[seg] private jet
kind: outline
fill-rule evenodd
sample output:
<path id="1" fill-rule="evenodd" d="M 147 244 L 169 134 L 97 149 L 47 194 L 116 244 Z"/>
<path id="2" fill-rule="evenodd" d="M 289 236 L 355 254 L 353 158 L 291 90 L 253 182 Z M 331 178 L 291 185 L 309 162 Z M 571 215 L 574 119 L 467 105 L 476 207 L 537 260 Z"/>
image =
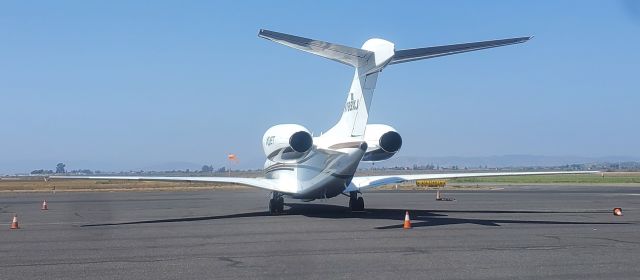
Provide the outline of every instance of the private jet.
<path id="1" fill-rule="evenodd" d="M 353 67 L 355 71 L 340 118 L 335 126 L 319 136 L 314 137 L 306 127 L 298 124 L 278 124 L 268 129 L 261 140 L 266 159 L 263 177 L 255 178 L 225 177 L 158 177 L 136 176 L 52 176 L 51 178 L 103 180 L 185 181 L 190 182 L 210 182 L 239 184 L 266 190 L 271 192 L 268 206 L 270 213 L 276 214 L 284 212 L 284 197 L 306 201 L 332 198 L 342 194 L 349 198 L 349 208 L 353 211 L 364 211 L 365 207 L 362 190 L 420 179 L 444 179 L 470 177 L 557 174 L 576 173 L 591 173 L 591 171 L 575 172 L 564 171 L 538 172 L 449 173 L 366 176 L 354 176 L 361 162 L 377 162 L 386 160 L 398 153 L 402 146 L 402 137 L 393 127 L 383 124 L 368 124 L 368 118 L 378 75 L 388 66 L 420 60 L 455 54 L 523 43 L 532 37 L 523 37 L 439 46 L 409 49 L 396 49 L 394 43 L 383 39 L 374 38 L 366 41 L 360 49 L 267 30 L 260 30 L 258 36 L 286 46 L 329 59 Z"/>

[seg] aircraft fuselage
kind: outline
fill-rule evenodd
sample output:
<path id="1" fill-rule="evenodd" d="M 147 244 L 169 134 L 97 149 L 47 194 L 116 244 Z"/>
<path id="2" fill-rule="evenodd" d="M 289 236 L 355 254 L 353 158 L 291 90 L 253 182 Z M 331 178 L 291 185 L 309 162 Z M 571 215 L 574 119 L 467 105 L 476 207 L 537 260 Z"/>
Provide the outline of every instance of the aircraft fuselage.
<path id="1" fill-rule="evenodd" d="M 350 183 L 357 169 L 359 163 L 366 151 L 367 147 L 366 142 L 359 141 L 334 144 L 325 148 L 314 147 L 308 155 L 299 161 L 286 163 L 267 161 L 264 168 L 265 178 L 276 180 L 280 184 L 295 184 L 298 191 L 294 194 L 287 194 L 292 198 L 309 200 L 313 199 L 328 198 L 334 197 L 343 192 Z"/>

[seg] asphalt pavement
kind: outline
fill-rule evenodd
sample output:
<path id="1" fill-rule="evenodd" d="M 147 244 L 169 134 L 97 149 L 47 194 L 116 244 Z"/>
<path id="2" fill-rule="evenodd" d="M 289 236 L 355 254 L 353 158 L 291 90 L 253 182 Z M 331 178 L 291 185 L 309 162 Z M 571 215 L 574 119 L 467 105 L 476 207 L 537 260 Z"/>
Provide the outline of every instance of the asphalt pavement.
<path id="1" fill-rule="evenodd" d="M 363 213 L 350 213 L 346 207 L 348 198 L 341 196 L 323 201 L 305 202 L 286 200 L 285 214 L 273 217 L 267 213 L 268 192 L 254 190 L 230 190 L 171 192 L 0 193 L 0 279 L 224 279 L 228 278 L 309 279 L 361 278 L 374 279 L 410 278 L 441 279 L 640 279 L 640 187 L 519 186 L 487 191 L 454 191 L 444 193 L 456 201 L 435 201 L 435 192 L 376 191 L 364 193 L 367 210 Z M 401 229 L 406 209 L 410 211 L 413 229 Z M 14 212 L 18 214 L 20 230 L 9 230 Z M 623 216 L 613 216 L 613 207 L 623 208 Z M 43 199 L 48 201 L 49 211 L 39 210 Z"/>

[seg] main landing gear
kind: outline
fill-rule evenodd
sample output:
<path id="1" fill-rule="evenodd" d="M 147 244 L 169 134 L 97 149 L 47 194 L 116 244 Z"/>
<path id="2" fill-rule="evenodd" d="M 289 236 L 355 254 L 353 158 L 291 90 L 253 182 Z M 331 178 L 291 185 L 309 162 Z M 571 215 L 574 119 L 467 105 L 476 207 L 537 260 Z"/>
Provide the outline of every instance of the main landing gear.
<path id="1" fill-rule="evenodd" d="M 350 192 L 349 199 L 349 207 L 351 211 L 364 211 L 364 200 L 362 196 L 358 197 L 358 192 L 354 191 Z"/>
<path id="2" fill-rule="evenodd" d="M 279 214 L 284 212 L 284 199 L 282 194 L 276 192 L 272 192 L 271 197 L 269 201 L 269 212 L 272 214 Z"/>

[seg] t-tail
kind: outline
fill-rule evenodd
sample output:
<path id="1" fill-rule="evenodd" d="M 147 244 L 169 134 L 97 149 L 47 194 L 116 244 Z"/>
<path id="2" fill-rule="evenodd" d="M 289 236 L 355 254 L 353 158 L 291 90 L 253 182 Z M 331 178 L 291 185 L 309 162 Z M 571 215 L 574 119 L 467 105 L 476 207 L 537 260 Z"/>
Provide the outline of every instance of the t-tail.
<path id="1" fill-rule="evenodd" d="M 324 134 L 339 138 L 354 138 L 363 139 L 367 123 L 369 112 L 378 75 L 385 67 L 389 65 L 478 50 L 526 42 L 533 37 L 524 37 L 496 40 L 450 45 L 411 49 L 396 50 L 393 43 L 382 39 L 373 38 L 366 41 L 361 48 L 355 48 L 266 30 L 260 30 L 259 36 L 287 46 L 327 58 L 351 66 L 355 68 L 354 76 L 341 117 L 337 124 Z"/>

